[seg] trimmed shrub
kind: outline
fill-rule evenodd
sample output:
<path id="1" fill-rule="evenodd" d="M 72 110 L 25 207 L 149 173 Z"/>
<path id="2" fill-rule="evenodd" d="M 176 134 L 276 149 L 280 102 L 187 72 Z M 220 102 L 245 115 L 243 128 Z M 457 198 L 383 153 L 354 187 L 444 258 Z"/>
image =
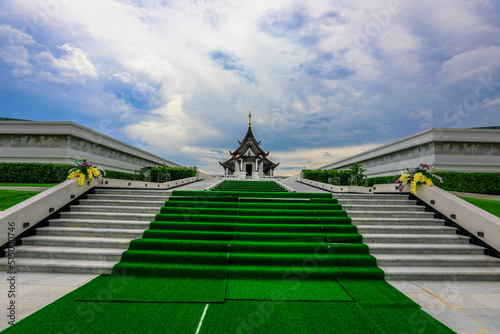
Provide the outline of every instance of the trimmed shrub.
<path id="1" fill-rule="evenodd" d="M 376 184 L 394 184 L 396 180 L 397 179 L 401 176 L 399 175 L 394 175 L 392 176 L 387 176 L 368 178 L 367 180 L 367 184 L 368 186 L 372 186 Z"/>
<path id="2" fill-rule="evenodd" d="M 433 180 L 435 185 L 447 191 L 489 194 L 500 195 L 500 173 L 461 172 L 445 171 L 438 171 L 435 174 L 442 178 L 442 182 L 438 180 Z M 319 182 L 328 183 L 328 177 L 341 177 L 340 185 L 348 185 L 350 175 L 349 171 L 333 170 L 304 170 L 303 173 L 304 178 Z M 367 185 L 372 186 L 376 184 L 394 184 L 395 180 L 401 176 L 399 175 L 376 177 L 367 179 Z"/>
<path id="3" fill-rule="evenodd" d="M 162 167 L 157 167 L 152 169 L 151 172 L 151 180 L 155 183 L 158 179 L 158 175 L 168 173 L 170 174 L 170 178 L 169 179 L 170 181 L 182 179 L 196 176 L 196 169 L 192 169 L 183 167 L 172 167 L 160 166 Z"/>
<path id="4" fill-rule="evenodd" d="M 28 163 L 0 163 L 0 182 L 5 183 L 59 183 L 65 181 L 67 178 L 69 170 L 75 165 L 56 164 Z"/>
<path id="5" fill-rule="evenodd" d="M 131 180 L 135 180 L 135 174 L 123 172 L 109 170 L 105 170 L 106 174 L 105 178 L 114 179 Z"/>
<path id="6" fill-rule="evenodd" d="M 348 185 L 351 175 L 350 171 L 340 170 L 303 170 L 303 177 L 311 180 L 326 183 L 328 183 L 328 179 L 331 178 L 331 179 L 338 178 L 340 179 L 340 185 Z"/>
<path id="7" fill-rule="evenodd" d="M 0 183 L 59 183 L 67 180 L 68 172 L 70 169 L 75 167 L 75 165 L 56 164 L 44 163 L 0 163 Z M 154 175 L 156 169 L 169 171 L 171 175 L 170 180 L 176 180 L 184 178 L 196 176 L 196 170 L 187 168 L 174 168 L 162 166 L 152 170 L 152 176 L 156 176 L 150 180 L 157 180 L 157 174 Z M 105 178 L 113 179 L 136 180 L 135 174 L 109 170 L 105 170 L 106 174 Z"/>
<path id="8" fill-rule="evenodd" d="M 445 190 L 450 191 L 473 193 L 491 194 L 498 195 L 500 194 L 500 173 L 491 173 L 469 172 L 440 171 L 435 173 L 441 177 L 443 181 L 436 180 L 435 184 L 439 187 Z"/>

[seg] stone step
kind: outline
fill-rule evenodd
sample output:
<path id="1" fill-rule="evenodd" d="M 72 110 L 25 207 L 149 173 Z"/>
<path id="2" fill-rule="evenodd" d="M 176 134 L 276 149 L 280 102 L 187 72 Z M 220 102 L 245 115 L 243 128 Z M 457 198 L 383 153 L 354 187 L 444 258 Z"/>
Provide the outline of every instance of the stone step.
<path id="1" fill-rule="evenodd" d="M 358 205 L 404 205 L 409 206 L 416 205 L 417 201 L 415 200 L 401 199 L 402 200 L 392 199 L 387 200 L 381 199 L 338 199 L 339 204 Z"/>
<path id="2" fill-rule="evenodd" d="M 401 243 L 406 244 L 410 243 L 421 244 L 469 244 L 470 238 L 465 236 L 457 235 L 442 235 L 420 234 L 364 234 L 363 239 L 364 243 Z"/>
<path id="3" fill-rule="evenodd" d="M 16 272 L 36 272 L 59 273 L 70 273 L 93 274 L 110 274 L 114 265 L 118 262 L 116 261 L 102 261 L 86 260 L 64 259 L 45 259 L 21 258 L 16 261 Z M 2 258 L 0 261 L 0 271 L 8 271 L 8 266 L 6 258 Z"/>
<path id="4" fill-rule="evenodd" d="M 61 212 L 59 216 L 63 219 L 67 219 L 100 220 L 116 220 L 139 221 L 145 221 L 150 222 L 154 220 L 157 214 L 149 214 L 117 213 L 95 212 L 82 212 L 68 211 L 66 212 Z"/>
<path id="5" fill-rule="evenodd" d="M 62 259 L 96 260 L 99 261 L 114 261 L 118 262 L 121 258 L 121 256 L 125 249 L 111 248 L 94 248 L 72 247 L 25 246 L 19 246 L 16 250 L 16 258 L 39 258 Z"/>
<path id="6" fill-rule="evenodd" d="M 127 249 L 132 238 L 108 238 L 86 237 L 49 236 L 44 236 L 37 235 L 28 237 L 22 239 L 22 245 L 43 246 L 68 247 L 78 247 L 101 248 L 112 248 Z"/>
<path id="7" fill-rule="evenodd" d="M 332 193 L 333 198 L 337 198 L 338 200 L 351 199 L 361 199 L 382 200 L 408 200 L 410 195 L 406 194 L 362 194 L 340 193 Z"/>
<path id="8" fill-rule="evenodd" d="M 348 212 L 363 211 L 400 211 L 411 212 L 415 211 L 420 212 L 424 212 L 426 208 L 422 206 L 394 205 L 370 205 L 358 204 L 354 205 L 350 204 L 342 204 L 342 208 Z"/>
<path id="9" fill-rule="evenodd" d="M 73 205 L 69 207 L 71 212 L 77 212 L 90 213 L 94 212 L 117 213 L 123 213 L 144 214 L 156 214 L 160 213 L 161 207 L 138 207 L 108 206 L 103 206 Z"/>
<path id="10" fill-rule="evenodd" d="M 100 228 L 105 228 L 128 229 L 140 229 L 144 230 L 149 229 L 150 221 L 137 221 L 115 220 L 95 220 L 73 219 L 50 219 L 49 222 L 50 226 L 59 227 L 77 227 Z"/>
<path id="11" fill-rule="evenodd" d="M 129 200 L 136 201 L 134 200 L 141 201 L 166 201 L 171 196 L 158 196 L 150 195 L 152 196 L 142 195 L 129 195 L 125 194 L 121 195 L 117 194 L 88 194 L 86 199 L 97 200 Z"/>
<path id="12" fill-rule="evenodd" d="M 92 199 L 83 199 L 79 201 L 79 205 L 88 206 L 106 206 L 117 207 L 115 206 L 122 207 L 122 206 L 129 207 L 151 207 L 160 208 L 164 206 L 166 201 L 153 201 L 131 200 L 114 200 Z"/>
<path id="13" fill-rule="evenodd" d="M 385 271 L 385 280 L 418 280 L 441 281 L 500 281 L 500 268 L 494 267 L 423 267 L 419 266 L 415 267 L 410 267 L 389 266 L 380 268 Z"/>
<path id="14" fill-rule="evenodd" d="M 100 188 L 96 188 L 95 191 L 96 194 L 112 194 L 117 195 L 115 194 L 122 195 L 132 195 L 137 196 L 135 195 L 156 196 L 169 196 L 172 194 L 172 190 L 166 190 L 144 189 L 116 189 Z"/>
<path id="15" fill-rule="evenodd" d="M 418 244 L 410 243 L 406 244 L 402 243 L 367 243 L 371 254 L 375 256 L 378 254 L 445 254 L 456 255 L 460 254 L 473 255 L 484 255 L 485 248 L 470 244 Z"/>
<path id="16" fill-rule="evenodd" d="M 360 217 L 379 218 L 434 218 L 435 214 L 432 212 L 427 212 L 423 211 L 419 212 L 411 211 L 368 211 L 370 210 L 362 211 L 356 211 L 346 210 L 349 217 L 354 218 Z"/>
<path id="17" fill-rule="evenodd" d="M 434 267 L 500 267 L 500 259 L 484 255 L 449 255 L 445 254 L 443 255 L 421 254 L 375 254 L 379 266 L 402 266 L 415 267 L 419 266 Z"/>
<path id="18" fill-rule="evenodd" d="M 384 218 L 359 217 L 355 217 L 351 219 L 353 224 L 358 226 L 362 225 L 364 226 L 368 225 L 381 226 L 435 226 L 444 226 L 445 220 L 441 219 L 427 218 Z"/>
<path id="19" fill-rule="evenodd" d="M 108 238 L 128 238 L 133 239 L 142 237 L 144 230 L 142 229 L 122 229 L 100 228 L 92 228 L 70 227 L 52 227 L 51 226 L 47 227 L 37 228 L 37 235 L 44 236 L 64 236 L 85 237 Z"/>
<path id="20" fill-rule="evenodd" d="M 378 234 L 396 234 L 394 235 L 403 234 L 426 234 L 439 235 L 443 234 L 452 235 L 457 235 L 457 229 L 453 227 L 441 226 L 388 226 L 366 225 L 357 225 L 358 231 L 361 235 Z"/>

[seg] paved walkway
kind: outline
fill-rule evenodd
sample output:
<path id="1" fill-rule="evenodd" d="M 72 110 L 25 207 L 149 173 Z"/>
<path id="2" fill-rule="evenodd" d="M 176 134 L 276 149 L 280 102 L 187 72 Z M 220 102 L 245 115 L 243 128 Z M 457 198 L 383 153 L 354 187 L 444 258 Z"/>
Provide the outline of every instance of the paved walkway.
<path id="1" fill-rule="evenodd" d="M 392 285 L 419 304 L 427 312 L 460 334 L 500 334 L 500 282 L 446 282 L 424 281 L 388 281 Z M 56 300 L 92 279 L 98 275 L 47 273 L 23 273 L 15 274 L 15 284 L 16 296 L 15 300 L 16 310 L 16 322 Z M 8 327 L 7 308 L 11 299 L 6 296 L 11 286 L 8 280 L 12 275 L 5 272 L 0 272 L 0 307 L 2 311 L 0 317 L 0 331 Z M 422 333 L 427 333 L 423 327 Z"/>

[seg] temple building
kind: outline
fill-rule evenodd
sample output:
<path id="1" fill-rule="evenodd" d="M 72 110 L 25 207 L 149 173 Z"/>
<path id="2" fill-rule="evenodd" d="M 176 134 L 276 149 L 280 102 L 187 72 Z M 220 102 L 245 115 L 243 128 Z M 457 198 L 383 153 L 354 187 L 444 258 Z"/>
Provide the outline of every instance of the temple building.
<path id="1" fill-rule="evenodd" d="M 233 175 L 237 176 L 241 179 L 258 179 L 264 176 L 273 176 L 274 170 L 279 164 L 275 164 L 267 158 L 269 152 L 264 152 L 259 146 L 261 142 L 256 140 L 252 132 L 251 123 L 251 112 L 249 115 L 249 121 L 248 130 L 242 142 L 238 141 L 240 145 L 234 152 L 229 151 L 231 158 L 223 163 L 218 162 L 224 169 L 225 175 Z"/>

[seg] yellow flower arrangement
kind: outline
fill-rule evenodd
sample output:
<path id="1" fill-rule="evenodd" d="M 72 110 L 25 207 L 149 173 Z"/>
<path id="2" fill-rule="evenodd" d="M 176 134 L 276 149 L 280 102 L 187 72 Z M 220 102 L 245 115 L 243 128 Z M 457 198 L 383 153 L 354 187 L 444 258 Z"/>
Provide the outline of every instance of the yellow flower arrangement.
<path id="1" fill-rule="evenodd" d="M 411 187 L 411 192 L 416 195 L 417 190 L 417 186 L 421 184 L 425 184 L 428 186 L 433 186 L 432 178 L 441 179 L 437 175 L 433 174 L 428 170 L 435 172 L 435 170 L 430 166 L 426 164 L 420 164 L 418 167 L 412 170 L 408 170 L 407 172 L 402 174 L 396 181 L 399 185 L 399 190 L 403 191 L 405 185 L 410 183 Z"/>
<path id="2" fill-rule="evenodd" d="M 86 177 L 91 181 L 94 177 L 99 179 L 99 181 L 102 185 L 103 181 L 102 175 L 106 175 L 105 174 L 104 170 L 98 168 L 98 167 L 94 166 L 85 159 L 75 161 L 78 166 L 72 169 L 68 173 L 68 179 L 72 179 L 78 177 L 77 185 L 80 186 L 84 184 Z"/>

